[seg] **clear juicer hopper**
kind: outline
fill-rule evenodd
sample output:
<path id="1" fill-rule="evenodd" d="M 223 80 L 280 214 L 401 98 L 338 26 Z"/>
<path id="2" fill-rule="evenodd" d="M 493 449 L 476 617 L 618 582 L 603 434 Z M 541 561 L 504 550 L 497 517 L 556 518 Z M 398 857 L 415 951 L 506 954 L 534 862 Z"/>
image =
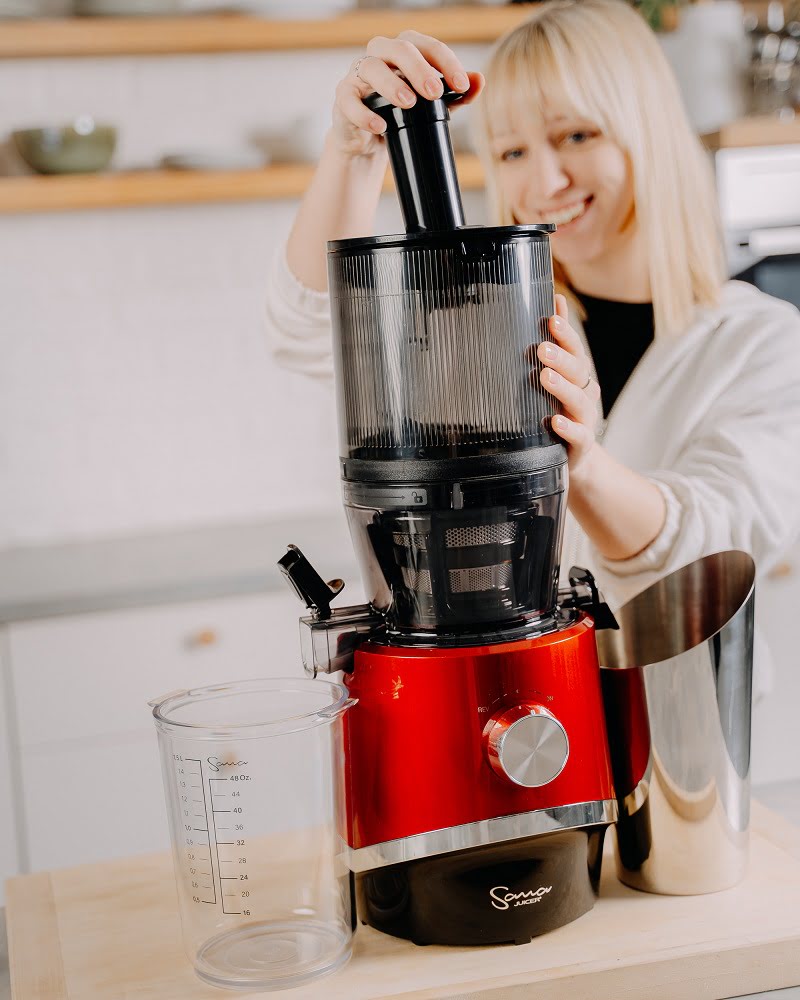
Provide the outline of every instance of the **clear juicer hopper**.
<path id="1" fill-rule="evenodd" d="M 484 629 L 542 622 L 555 612 L 567 454 L 550 427 L 556 401 L 539 385 L 536 344 L 549 339 L 548 318 L 555 311 L 548 226 L 465 227 L 447 126 L 449 101 L 460 96 L 448 91 L 440 101 L 419 100 L 412 110 L 398 110 L 377 95 L 366 102 L 387 120 L 387 140 L 407 229 L 405 234 L 329 243 L 329 283 L 332 307 L 344 502 L 371 605 L 385 615 L 388 630 L 398 636 L 474 637 Z"/>

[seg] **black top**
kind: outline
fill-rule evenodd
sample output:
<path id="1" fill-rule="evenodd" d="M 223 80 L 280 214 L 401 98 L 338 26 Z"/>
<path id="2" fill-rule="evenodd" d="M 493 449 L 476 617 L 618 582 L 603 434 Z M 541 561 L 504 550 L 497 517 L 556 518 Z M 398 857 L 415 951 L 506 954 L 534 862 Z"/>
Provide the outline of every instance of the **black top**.
<path id="1" fill-rule="evenodd" d="M 652 303 L 630 303 L 607 300 L 576 292 L 577 297 L 585 309 L 584 331 L 596 370 L 601 392 L 603 413 L 606 418 L 633 371 L 654 339 L 654 316 Z"/>

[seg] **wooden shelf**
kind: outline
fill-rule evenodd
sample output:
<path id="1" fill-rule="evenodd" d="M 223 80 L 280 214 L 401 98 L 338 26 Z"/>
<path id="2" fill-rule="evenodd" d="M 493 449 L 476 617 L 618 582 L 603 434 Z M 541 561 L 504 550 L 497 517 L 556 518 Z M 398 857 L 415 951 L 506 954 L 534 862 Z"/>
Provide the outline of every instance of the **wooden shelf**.
<path id="1" fill-rule="evenodd" d="M 314 165 L 287 164 L 246 171 L 176 171 L 164 170 L 74 175 L 9 177 L 0 178 L 0 214 L 44 212 L 174 204 L 229 203 L 299 197 L 303 194 L 313 173 Z M 457 157 L 459 178 L 463 190 L 483 187 L 483 171 L 478 158 L 472 154 Z M 392 190 L 391 176 L 387 175 L 386 190 Z"/>
<path id="2" fill-rule="evenodd" d="M 512 6 L 471 6 L 408 10 L 372 10 L 356 11 L 327 20 L 271 20 L 240 14 L 196 15 L 156 18 L 134 17 L 97 17 L 4 21 L 0 27 L 0 58 L 138 55 L 297 50 L 363 46 L 375 35 L 393 35 L 409 27 L 445 40 L 450 44 L 490 42 L 528 17 L 531 9 L 524 4 Z"/>
<path id="3" fill-rule="evenodd" d="M 702 137 L 705 147 L 712 151 L 735 147 L 751 147 L 793 144 L 800 144 L 800 117 L 786 122 L 773 116 L 752 116 L 728 123 L 718 131 Z"/>
<path id="4" fill-rule="evenodd" d="M 278 164 L 257 170 L 235 171 L 184 171 L 162 170 L 115 172 L 76 175 L 0 177 L 0 214 L 28 213 L 174 204 L 223 203 L 269 200 L 300 197 L 308 185 L 314 170 L 313 164 Z M 720 132 L 703 136 L 703 143 L 712 151 L 725 147 L 787 144 L 800 144 L 800 121 L 782 122 L 774 118 L 750 117 L 726 125 Z M 479 158 L 471 154 L 457 155 L 458 176 L 463 190 L 475 190 L 484 187 L 484 173 Z M 392 190 L 391 174 L 387 174 L 385 190 Z"/>

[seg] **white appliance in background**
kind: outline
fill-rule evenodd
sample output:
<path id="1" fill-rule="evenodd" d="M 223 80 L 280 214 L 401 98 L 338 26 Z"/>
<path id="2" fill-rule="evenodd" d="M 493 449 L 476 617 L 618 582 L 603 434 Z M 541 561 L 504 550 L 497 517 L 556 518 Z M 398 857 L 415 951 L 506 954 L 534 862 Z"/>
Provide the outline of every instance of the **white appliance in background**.
<path id="1" fill-rule="evenodd" d="M 800 144 L 765 147 L 739 147 L 719 150 L 715 157 L 719 201 L 731 276 L 745 279 L 767 293 L 800 306 Z M 792 628 L 800 596 L 800 543 L 796 543 L 773 572 L 758 581 L 756 597 L 757 614 L 769 646 L 774 667 L 773 691 L 754 706 L 752 780 L 757 784 L 800 779 L 800 741 L 796 734 L 796 706 L 800 701 L 800 674 Z"/>
<path id="2" fill-rule="evenodd" d="M 800 144 L 765 147 L 741 147 L 718 150 L 715 157 L 718 193 L 729 264 L 729 273 L 747 280 L 769 294 L 785 299 L 800 307 Z"/>

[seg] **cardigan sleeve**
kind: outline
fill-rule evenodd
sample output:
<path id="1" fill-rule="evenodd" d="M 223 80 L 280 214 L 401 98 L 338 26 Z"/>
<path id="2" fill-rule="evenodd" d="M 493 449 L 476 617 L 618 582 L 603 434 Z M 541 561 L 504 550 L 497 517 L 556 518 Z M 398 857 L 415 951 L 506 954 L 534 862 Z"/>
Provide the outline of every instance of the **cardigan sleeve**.
<path id="1" fill-rule="evenodd" d="M 650 480 L 659 490 L 665 502 L 665 519 L 659 534 L 645 549 L 633 556 L 623 560 L 612 560 L 601 557 L 601 561 L 607 570 L 621 576 L 631 576 L 643 574 L 649 571 L 659 576 L 665 575 L 665 566 L 674 547 L 681 528 L 682 512 L 682 504 L 675 492 L 663 481 L 653 475 Z"/>
<path id="2" fill-rule="evenodd" d="M 273 258 L 267 277 L 266 320 L 268 342 L 273 356 L 280 365 L 323 382 L 333 383 L 333 368 L 331 338 L 330 299 L 327 292 L 320 292 L 304 287 L 291 271 L 287 261 L 283 244 Z"/>
<path id="3" fill-rule="evenodd" d="M 670 467 L 649 471 L 646 476 L 659 487 L 666 501 L 666 517 L 661 532 L 646 549 L 626 560 L 600 559 L 606 574 L 610 575 L 615 593 L 625 601 L 658 579 L 702 556 L 732 548 L 744 550 L 753 556 L 759 575 L 770 571 L 800 533 L 800 316 L 780 309 L 779 319 L 764 323 L 747 339 L 747 348 L 735 376 L 717 396 L 695 433 L 685 442 Z"/>

